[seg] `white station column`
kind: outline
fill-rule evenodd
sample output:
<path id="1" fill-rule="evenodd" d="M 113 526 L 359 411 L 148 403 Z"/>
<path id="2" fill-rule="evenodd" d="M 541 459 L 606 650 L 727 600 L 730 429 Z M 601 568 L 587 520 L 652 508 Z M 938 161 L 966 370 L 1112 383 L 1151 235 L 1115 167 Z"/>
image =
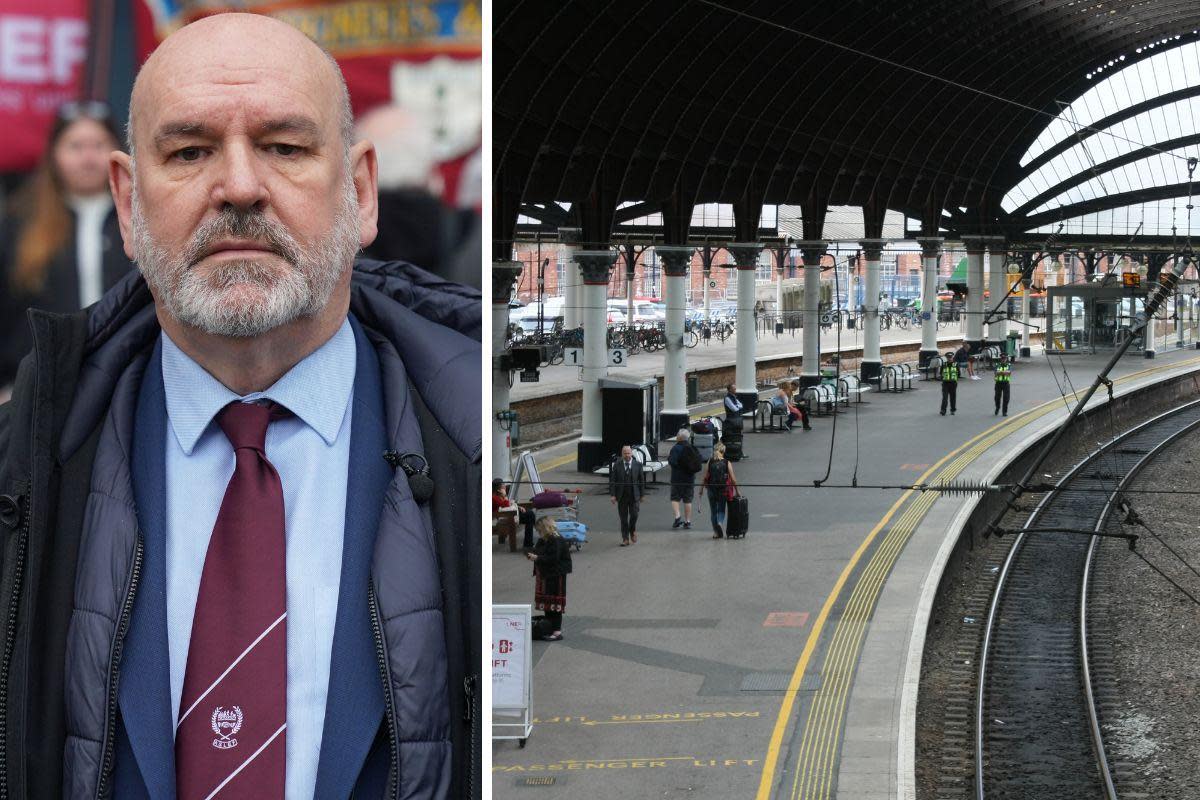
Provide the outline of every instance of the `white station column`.
<path id="1" fill-rule="evenodd" d="M 522 271 L 522 263 L 514 261 L 499 261 L 492 264 L 492 326 L 493 380 L 492 405 L 492 478 L 502 478 L 506 481 L 511 480 L 511 421 L 506 418 L 510 411 L 509 369 L 500 369 L 499 357 L 505 350 L 510 315 L 508 305 L 514 286 Z"/>
<path id="2" fill-rule="evenodd" d="M 803 299 L 803 338 L 802 351 L 803 355 L 799 382 L 801 389 L 820 384 L 820 306 L 821 272 L 820 261 L 827 248 L 827 242 L 816 240 L 796 242 L 803 255 L 804 292 Z"/>
<path id="3" fill-rule="evenodd" d="M 560 227 L 558 231 L 559 244 L 563 251 L 565 263 L 564 280 L 562 295 L 564 299 L 564 329 L 569 330 L 582 326 L 582 316 L 580 312 L 582 292 L 582 280 L 578 264 L 575 260 L 575 254 L 579 249 L 580 238 L 582 232 L 580 228 Z"/>
<path id="4" fill-rule="evenodd" d="M 587 251 L 582 249 L 575 254 L 580 267 L 583 289 L 581 306 L 584 331 L 584 346 L 582 376 L 582 417 L 581 434 L 577 448 L 577 471 L 590 472 L 595 468 L 604 464 L 609 454 L 605 452 L 602 440 L 602 400 L 599 381 L 608 374 L 606 307 L 607 284 L 617 254 L 610 250 Z"/>
<path id="5" fill-rule="evenodd" d="M 711 318 L 710 283 L 712 282 L 711 277 L 711 264 L 706 262 L 703 267 L 703 282 L 702 291 L 703 313 L 703 321 L 705 325 L 710 324 Z"/>
<path id="6" fill-rule="evenodd" d="M 1003 300 L 1007 294 L 1010 281 L 1005 271 L 1006 247 L 1003 238 L 988 238 L 989 296 L 985 304 L 985 311 L 991 315 L 988 325 L 988 341 L 992 344 L 1002 344 L 1008 333 L 1007 314 L 1007 300 Z"/>
<path id="7" fill-rule="evenodd" d="M 922 367 L 934 356 L 938 354 L 937 333 L 938 310 L 937 305 L 937 290 L 938 264 L 941 254 L 942 238 L 918 238 L 917 242 L 921 245 L 923 259 L 921 300 L 922 304 L 922 328 L 921 347 L 919 354 L 919 363 Z"/>
<path id="8" fill-rule="evenodd" d="M 686 349 L 683 345 L 684 323 L 688 274 L 694 248 L 685 246 L 657 246 L 656 251 L 662 261 L 664 276 L 664 298 L 666 306 L 666 349 L 663 400 L 663 407 L 660 417 L 660 431 L 664 438 L 673 438 L 677 431 L 687 426 L 689 418 L 686 400 Z"/>
<path id="9" fill-rule="evenodd" d="M 1020 309 L 1021 321 L 1021 336 L 1020 357 L 1025 358 L 1031 357 L 1031 343 L 1030 336 L 1032 328 L 1030 316 L 1030 299 L 1032 279 L 1031 274 L 1028 283 L 1022 280 Z M 1049 342 L 1044 341 L 1044 350 L 1048 353 Z"/>
<path id="10" fill-rule="evenodd" d="M 859 241 L 866 261 L 866 280 L 864 298 L 864 306 L 865 312 L 863 320 L 864 346 L 863 357 L 860 367 L 860 381 L 873 382 L 880 380 L 882 371 L 880 344 L 879 310 L 881 255 L 886 242 L 877 238 Z"/>
<path id="11" fill-rule="evenodd" d="M 755 303 L 755 284 L 757 261 L 761 246 L 756 243 L 732 243 L 727 248 L 735 258 L 737 273 L 736 341 L 735 387 L 739 398 L 746 410 L 756 408 L 758 398 L 756 372 L 756 334 L 753 310 Z"/>
<path id="12" fill-rule="evenodd" d="M 977 353 L 982 350 L 984 343 L 983 323 L 984 303 L 984 258 L 985 242 L 982 236 L 963 236 L 967 252 L 967 261 L 966 342 L 971 353 Z"/>

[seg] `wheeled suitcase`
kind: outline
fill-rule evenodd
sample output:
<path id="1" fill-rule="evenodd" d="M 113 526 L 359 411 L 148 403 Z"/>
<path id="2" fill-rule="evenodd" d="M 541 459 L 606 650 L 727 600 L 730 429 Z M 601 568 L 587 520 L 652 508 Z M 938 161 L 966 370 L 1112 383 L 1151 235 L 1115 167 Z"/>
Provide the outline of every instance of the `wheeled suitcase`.
<path id="1" fill-rule="evenodd" d="M 748 531 L 748 501 L 746 497 L 738 495 L 727 502 L 727 514 L 726 537 L 731 538 L 744 538 Z"/>
<path id="2" fill-rule="evenodd" d="M 692 443 L 700 453 L 701 460 L 705 462 L 712 459 L 715 435 L 711 433 L 692 433 Z"/>

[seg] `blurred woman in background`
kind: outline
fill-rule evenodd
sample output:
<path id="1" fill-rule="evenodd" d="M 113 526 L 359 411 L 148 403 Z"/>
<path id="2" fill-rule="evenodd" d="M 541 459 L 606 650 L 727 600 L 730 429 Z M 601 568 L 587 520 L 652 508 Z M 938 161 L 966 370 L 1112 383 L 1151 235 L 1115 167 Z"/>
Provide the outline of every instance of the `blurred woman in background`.
<path id="1" fill-rule="evenodd" d="M 134 266 L 125 255 L 108 183 L 108 155 L 120 147 L 120 138 L 107 105 L 96 101 L 65 104 L 58 112 L 39 166 L 9 203 L 0 230 L 0 390 L 12 383 L 18 364 L 31 347 L 31 336 L 25 312 L 30 308 L 69 313 L 92 304 Z"/>

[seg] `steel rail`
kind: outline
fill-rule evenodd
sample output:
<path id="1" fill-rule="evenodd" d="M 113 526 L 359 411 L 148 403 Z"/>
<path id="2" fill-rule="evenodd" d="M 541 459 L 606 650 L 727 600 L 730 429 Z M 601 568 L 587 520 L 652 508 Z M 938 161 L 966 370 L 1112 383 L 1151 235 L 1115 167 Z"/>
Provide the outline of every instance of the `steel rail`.
<path id="1" fill-rule="evenodd" d="M 1102 456 L 1137 434 L 1200 405 L 1199 400 L 1187 403 L 1143 422 L 1123 432 L 1089 454 L 1072 467 L 1039 502 L 1017 535 L 1000 571 L 989 607 L 979 665 L 975 714 L 975 756 L 976 766 L 975 795 L 978 800 L 985 799 L 984 784 L 984 706 L 989 662 L 1000 603 L 1013 564 L 1030 530 L 1047 509 L 1082 471 Z M 1081 587 L 1084 599 L 1080 626 L 1084 690 L 1088 708 L 1089 725 L 1100 776 L 1105 786 L 1108 800 L 1118 800 L 1104 752 L 1103 743 L 1091 683 L 1086 647 L 1086 592 L 1092 554 L 1099 536 L 1093 536 L 1087 555 Z M 1200 418 L 1167 435 L 1133 465 L 1115 489 L 1107 496 L 1093 529 L 1094 533 L 1101 531 L 1106 524 L 1116 501 L 1132 479 L 1161 449 L 1200 425 Z"/>

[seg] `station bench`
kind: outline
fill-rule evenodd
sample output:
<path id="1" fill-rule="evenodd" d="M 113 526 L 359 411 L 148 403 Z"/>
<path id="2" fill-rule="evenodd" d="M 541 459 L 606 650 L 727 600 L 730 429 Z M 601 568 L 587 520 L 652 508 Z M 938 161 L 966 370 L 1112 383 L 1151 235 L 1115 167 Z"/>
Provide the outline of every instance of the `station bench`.
<path id="1" fill-rule="evenodd" d="M 657 473 L 669 465 L 667 460 L 651 459 L 649 448 L 643 444 L 632 446 L 632 457 L 642 464 L 643 474 L 649 476 L 652 483 L 658 483 Z M 593 470 L 593 474 L 606 476 L 610 474 L 611 462 Z"/>
<path id="2" fill-rule="evenodd" d="M 913 389 L 914 374 L 911 366 L 907 363 L 883 365 L 880 381 L 880 391 L 897 393 Z"/>
<path id="3" fill-rule="evenodd" d="M 847 374 L 838 379 L 838 394 L 847 405 L 852 397 L 855 403 L 862 403 L 862 394 L 871 391 L 871 385 L 864 383 L 857 375 Z"/>

